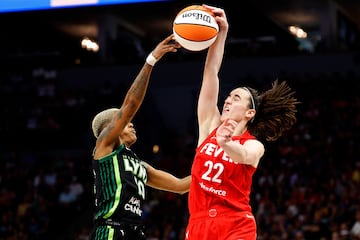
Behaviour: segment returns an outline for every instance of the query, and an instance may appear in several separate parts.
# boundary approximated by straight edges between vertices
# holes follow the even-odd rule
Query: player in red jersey
[[[270,89],[260,94],[257,90],[249,87],[238,87],[231,91],[224,103],[221,113],[218,108],[219,80],[218,75],[222,61],[227,33],[229,27],[224,9],[203,5],[215,14],[217,22],[220,28],[216,41],[208,50],[204,70],[197,111],[199,128],[197,149],[192,168],[192,180],[189,195],[189,210],[190,216],[186,232],[186,240],[255,240],[257,235],[256,222],[254,218],[250,204],[250,197],[252,177],[265,150],[262,140],[267,141],[273,141],[277,139],[296,122],[296,106],[298,102],[292,90],[285,82],[279,83],[275,80]]]

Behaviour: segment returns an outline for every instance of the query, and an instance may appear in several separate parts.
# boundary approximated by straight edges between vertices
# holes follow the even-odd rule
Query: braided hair
[[[248,122],[247,127],[250,133],[259,138],[265,139],[267,141],[275,141],[286,131],[290,129],[296,122],[296,111],[297,113],[296,105],[300,103],[294,96],[295,92],[291,89],[285,81],[280,83],[276,79],[272,84],[271,88],[261,93],[254,89],[249,87],[247,88],[250,92],[254,100],[255,106],[250,106],[250,108],[255,108],[256,112],[255,116],[252,120]]]

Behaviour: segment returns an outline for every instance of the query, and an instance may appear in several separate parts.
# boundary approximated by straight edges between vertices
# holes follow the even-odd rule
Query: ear
[[[256,113],[256,110],[254,109],[248,109],[246,112],[245,116],[249,119],[249,120],[254,118]]]

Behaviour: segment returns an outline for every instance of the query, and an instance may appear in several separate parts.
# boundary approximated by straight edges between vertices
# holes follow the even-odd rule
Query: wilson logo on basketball
[[[187,12],[182,14],[182,18],[191,18],[191,17],[196,19],[197,20],[202,20],[206,22],[211,23],[211,18],[213,18],[209,15],[193,12]]]

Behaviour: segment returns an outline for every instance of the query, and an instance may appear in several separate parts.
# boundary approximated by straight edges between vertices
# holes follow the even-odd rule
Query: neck
[[[246,130],[247,132],[247,128],[246,123],[248,122],[245,122],[241,121],[237,126],[234,132],[233,136],[238,136],[242,135]]]

